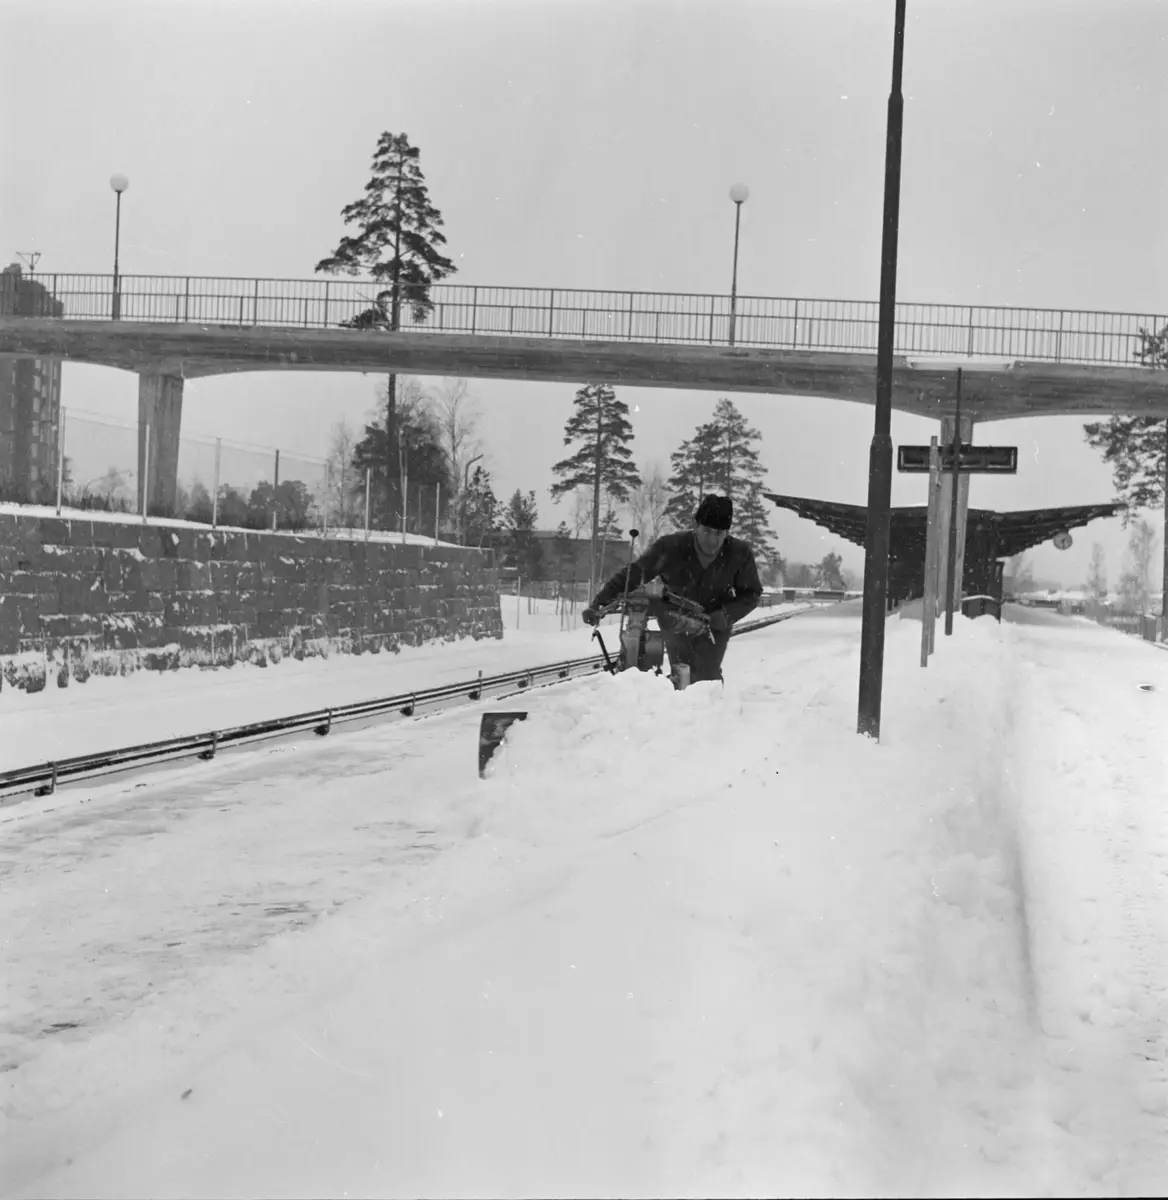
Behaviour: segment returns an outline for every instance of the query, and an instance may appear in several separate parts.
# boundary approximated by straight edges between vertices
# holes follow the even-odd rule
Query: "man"
[[[630,591],[658,578],[671,590],[699,604],[710,617],[710,632],[691,637],[676,628],[676,623],[665,617],[660,620],[671,667],[688,664],[690,682],[722,680],[721,666],[733,624],[755,609],[763,593],[752,549],[746,541],[729,536],[734,507],[729,496],[705,495],[695,513],[693,530],[664,535],[652,544],[643,556],[608,579],[581,617],[590,626],[600,623],[598,610]]]

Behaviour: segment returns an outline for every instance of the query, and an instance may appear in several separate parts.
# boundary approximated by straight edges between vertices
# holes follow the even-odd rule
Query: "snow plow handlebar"
[[[659,620],[663,616],[689,628],[693,634],[709,632],[710,626],[709,614],[696,602],[666,588],[662,588],[660,592],[638,589],[598,609],[598,616],[603,617],[616,613],[641,615]]]

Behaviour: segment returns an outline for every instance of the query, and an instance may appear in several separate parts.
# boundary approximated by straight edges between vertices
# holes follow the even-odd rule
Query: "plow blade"
[[[517,721],[525,720],[528,714],[524,711],[483,713],[480,725],[478,764],[480,778],[484,777],[486,768],[499,745],[501,744],[510,726]]]

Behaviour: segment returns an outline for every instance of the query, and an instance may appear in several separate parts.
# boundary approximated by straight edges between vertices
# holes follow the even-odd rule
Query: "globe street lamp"
[[[730,189],[729,196],[735,205],[736,209],[733,266],[731,296],[729,334],[729,343],[732,347],[735,343],[737,268],[741,207],[748,197],[749,189],[746,184],[736,183]]]
[[[120,207],[121,195],[128,187],[128,178],[122,174],[114,174],[110,180],[110,185],[116,194],[115,252],[114,269],[112,315],[113,319],[120,319],[120,286],[119,263],[120,223]]]

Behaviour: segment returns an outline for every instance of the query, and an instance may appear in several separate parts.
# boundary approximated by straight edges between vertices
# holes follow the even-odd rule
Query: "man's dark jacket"
[[[593,602],[594,607],[601,608],[624,595],[627,580],[629,592],[658,577],[671,590],[699,604],[707,613],[723,609],[730,623],[738,622],[756,607],[763,592],[752,550],[746,541],[728,535],[715,559],[704,569],[698,557],[694,534],[691,530],[666,535],[656,540],[640,558],[614,575],[599,591]]]

